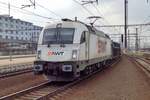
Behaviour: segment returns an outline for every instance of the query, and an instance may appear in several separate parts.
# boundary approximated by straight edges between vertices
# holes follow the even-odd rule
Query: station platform
[[[20,64],[32,63],[35,59],[35,57],[27,57],[13,58],[13,56],[11,60],[9,59],[0,59],[0,67],[9,65]]]
[[[22,58],[33,57],[37,56],[35,54],[31,54],[29,55],[11,55],[11,58]],[[3,59],[10,59],[10,55],[8,56],[0,56],[0,60]]]

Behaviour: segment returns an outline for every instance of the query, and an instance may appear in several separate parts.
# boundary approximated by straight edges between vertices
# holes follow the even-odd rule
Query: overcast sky
[[[18,18],[23,20],[28,21],[40,26],[44,26],[47,22],[51,22],[57,19],[64,18],[69,18],[74,19],[75,16],[77,16],[79,20],[86,22],[89,20],[85,19],[89,16],[91,16],[82,6],[78,4],[72,0],[35,0],[36,2],[36,6],[34,10],[34,7],[28,7],[23,9],[23,10],[27,10],[33,13],[47,17],[51,18],[53,19],[46,19],[35,16],[29,12],[23,11],[20,9],[14,8],[12,5],[10,11],[11,13],[10,15],[14,17],[14,18]],[[101,25],[116,24],[124,24],[124,0],[99,0],[99,4],[97,6],[96,4],[92,5],[91,4],[84,6],[85,7],[91,12],[94,14],[92,15],[98,15],[104,18],[100,20],[99,20],[97,24]],[[146,23],[150,22],[150,0],[148,4],[147,1],[148,0],[128,0],[128,23],[131,24],[142,23]],[[0,0],[0,14],[8,14],[8,6],[6,5],[9,1],[11,6],[12,4],[13,5],[20,8],[22,7],[21,5],[31,4],[29,0]],[[44,9],[37,4],[39,4],[47,9]],[[81,0],[76,0],[77,1],[81,3]],[[98,11],[94,8],[96,7],[99,11]],[[54,14],[50,12],[54,12],[56,14]]]
[[[37,2],[35,10],[34,7],[29,7],[23,9],[25,9],[40,15],[50,17],[54,19],[60,19],[60,17],[59,16],[65,17],[66,18],[74,18],[76,15],[80,20],[85,21],[86,21],[86,17],[90,16],[90,14],[78,4],[73,1],[74,0],[34,0]],[[94,15],[98,15],[103,17],[105,21],[101,20],[102,23],[100,24],[123,24],[124,22],[124,0],[99,0],[99,4],[97,6],[95,3],[95,6],[99,9],[100,13],[95,9],[93,5],[86,5],[85,7],[91,11]],[[147,3],[147,0],[129,0],[129,23],[139,23],[148,22],[150,19],[150,3]],[[48,19],[45,19],[31,15],[28,15],[24,13],[20,13],[21,10],[15,8],[11,6],[11,16],[15,16],[13,17],[18,18],[28,21],[30,21],[36,24],[44,26],[46,21],[47,22],[52,21]],[[10,2],[11,5],[14,5],[21,8],[21,5],[30,4],[29,0],[0,0],[0,14],[8,14],[8,10],[7,5],[2,4],[2,2],[6,2],[6,3]],[[38,6],[38,4],[39,4],[50,10],[50,11],[44,9]],[[54,15],[53,13],[49,12],[51,11],[55,12],[58,16]],[[82,0],[76,0],[80,2]]]

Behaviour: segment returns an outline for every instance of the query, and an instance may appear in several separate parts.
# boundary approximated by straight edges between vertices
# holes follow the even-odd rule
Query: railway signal
[[[121,34],[121,41],[123,44],[123,34]]]

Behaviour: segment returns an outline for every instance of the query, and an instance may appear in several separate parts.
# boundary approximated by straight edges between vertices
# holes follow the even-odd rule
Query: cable
[[[104,16],[101,12],[103,11],[100,12],[99,8],[97,7],[92,3],[93,7],[97,10],[98,14],[99,12],[100,14],[107,23],[110,24],[108,20],[105,18],[104,17]],[[120,33],[115,27],[114,30],[118,32],[119,33]]]
[[[76,0],[73,0],[74,2],[78,4],[88,12],[89,14],[94,15],[94,14],[81,4]],[[95,7],[98,12],[100,13],[99,9]],[[121,32],[117,31],[117,29],[113,29],[116,31],[119,33]],[[109,23],[104,17],[103,15],[103,20],[104,18],[107,22],[108,23]],[[102,14],[101,13],[101,15],[102,15]]]
[[[42,19],[43,21],[33,19],[26,17],[26,20],[30,22],[31,20],[31,24],[33,22],[37,22],[41,24],[41,23],[45,24],[47,22],[43,20],[45,19]],[[2,9],[2,4],[0,7],[0,12],[3,11],[7,10],[5,8],[8,8],[6,6],[4,7],[4,5]],[[12,12],[16,12],[14,13],[18,12],[16,13],[20,12],[19,13],[22,11],[18,11],[17,9],[13,9],[12,7]],[[27,16],[29,16],[27,15],[32,16],[31,14],[26,14]],[[24,12],[22,12],[22,13],[23,13]]]
[[[81,4],[76,0],[72,0],[79,5],[84,9],[91,15],[95,15],[93,13]]]
[[[19,11],[20,10],[27,12],[35,16],[36,16],[46,19],[52,19],[52,18],[44,16],[31,12],[27,10],[21,9],[20,8],[13,5],[9,5],[12,6],[14,8],[20,9],[18,10],[18,11],[22,13],[23,12]],[[0,1],[1,4],[8,5],[7,3],[3,2]],[[23,14],[27,14],[28,13],[23,13]],[[28,15],[29,15],[30,14],[28,14]]]
[[[93,7],[97,10],[98,13],[101,13],[99,14],[103,16],[99,9],[92,3]]]
[[[56,16],[60,17],[61,19],[64,18],[60,15],[59,15],[52,11],[42,5],[41,5],[36,2],[35,1],[36,5],[37,5],[42,8],[48,11]]]

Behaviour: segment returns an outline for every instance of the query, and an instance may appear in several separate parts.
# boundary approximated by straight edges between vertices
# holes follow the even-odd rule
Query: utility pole
[[[125,13],[124,14],[125,20],[124,18],[125,24],[124,28],[125,36],[125,49],[127,49],[127,19],[128,21],[127,17],[127,13],[128,5],[128,1],[126,0],[124,0],[124,7]]]
[[[10,18],[11,20],[10,15],[10,1],[8,4],[8,28],[11,28],[10,25],[11,27],[11,23]],[[10,60],[11,62],[12,60],[12,52],[11,47],[12,49],[12,44],[13,43],[9,42],[10,45],[9,50],[9,54],[10,58],[9,56]]]
[[[10,3],[8,3],[8,14],[10,17]]]
[[[138,50],[142,49],[141,48],[140,43],[141,45],[141,39],[138,35]]]
[[[135,47],[136,51],[138,51],[138,28],[136,28],[136,33],[135,38],[136,36]]]
[[[150,0],[147,0],[147,4],[149,1]]]
[[[128,29],[128,50],[130,50],[130,31]]]

